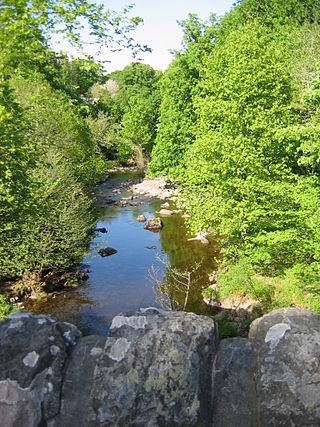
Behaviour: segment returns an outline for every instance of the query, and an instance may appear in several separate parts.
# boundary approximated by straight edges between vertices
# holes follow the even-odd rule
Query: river
[[[44,313],[75,324],[86,334],[96,333],[100,335],[106,335],[112,319],[116,314],[133,311],[141,307],[160,306],[163,302],[163,292],[169,295],[173,306],[181,308],[185,305],[187,286],[172,283],[170,271],[171,267],[180,271],[191,271],[199,264],[198,268],[191,276],[192,280],[185,310],[201,314],[210,314],[210,309],[202,302],[201,289],[209,285],[208,274],[215,269],[214,257],[218,255],[216,243],[212,240],[208,246],[198,241],[188,241],[187,230],[181,212],[163,219],[163,229],[159,232],[152,232],[144,229],[144,224],[135,219],[143,213],[147,218],[154,217],[163,201],[140,196],[128,202],[124,208],[117,203],[110,204],[112,200],[118,202],[123,198],[132,196],[128,186],[141,180],[141,173],[137,172],[114,173],[110,178],[95,189],[97,213],[97,229],[105,227],[108,233],[96,232],[87,254],[82,261],[81,270],[88,270],[88,280],[80,282],[77,288],[58,293],[39,302],[30,302],[26,308],[37,313]],[[117,250],[116,254],[102,258],[97,252],[104,247],[111,247]],[[157,271],[157,280],[167,285],[161,287],[162,293],[158,292],[153,271]],[[180,281],[182,276],[175,276]]]

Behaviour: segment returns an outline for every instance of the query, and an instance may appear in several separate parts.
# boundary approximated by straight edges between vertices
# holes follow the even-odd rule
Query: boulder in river
[[[192,217],[188,214],[183,214],[182,217],[184,219],[189,219]]]
[[[97,228],[96,231],[102,233],[108,233],[107,229],[104,227],[100,227],[102,228]]]
[[[115,248],[108,247],[107,248],[103,248],[98,251],[99,255],[103,257],[111,256],[112,255],[117,253],[117,250],[113,249]]]
[[[166,209],[161,209],[160,211],[156,212],[157,214],[161,216],[166,217],[172,216],[174,212],[170,210]]]
[[[163,224],[160,218],[150,218],[147,223],[144,227],[146,229],[152,231],[159,231],[163,228]]]
[[[170,206],[168,202],[164,202],[166,203],[161,204],[161,208],[164,209],[169,209]]]
[[[139,222],[145,222],[146,220],[146,219],[145,215],[141,214],[143,215],[140,215],[135,219]]]

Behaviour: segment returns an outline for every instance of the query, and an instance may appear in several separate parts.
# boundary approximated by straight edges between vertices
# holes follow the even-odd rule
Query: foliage
[[[165,72],[160,84],[161,94],[160,122],[157,131],[155,146],[152,153],[152,161],[149,166],[149,171],[154,175],[165,174],[169,176],[176,177],[183,171],[185,165],[183,160],[185,151],[193,143],[194,137],[194,125],[196,118],[193,103],[193,97],[195,88],[199,78],[199,70],[204,57],[211,49],[214,36],[214,26],[215,20],[213,15],[209,23],[202,23],[195,15],[190,14],[188,19],[180,23],[184,30],[183,51],[175,53],[175,58]]]
[[[273,274],[284,271],[296,262],[306,262],[314,257],[318,240],[316,230],[306,218],[315,218],[318,201],[317,179],[306,176],[312,174],[312,168],[307,172],[306,163],[299,153],[307,146],[303,140],[306,135],[309,142],[314,131],[301,126],[301,117],[294,103],[290,64],[291,28],[283,28],[276,33],[254,21],[231,33],[208,60],[200,85],[196,104],[200,115],[196,141],[185,156],[187,167],[184,177],[189,188],[198,192],[201,202],[193,204],[193,216],[199,219],[199,226],[206,227],[213,225],[220,234],[228,237],[224,244],[230,257],[243,250],[261,270]],[[209,211],[203,216],[203,202]],[[308,162],[310,162],[310,151],[307,147]]]
[[[48,146],[55,147],[58,151],[63,156],[76,177],[85,185],[100,177],[104,171],[104,166],[103,161],[96,156],[98,148],[89,137],[84,120],[80,117],[78,113],[68,102],[68,100],[63,93],[53,92],[49,85],[39,74],[35,73],[27,79],[19,76],[13,77],[10,82],[15,92],[16,99],[24,110],[24,116],[28,120],[30,129],[28,136],[36,147],[38,155],[47,151]]]
[[[28,194],[28,188],[26,174],[26,169],[32,165],[31,157],[32,153],[32,149],[22,136],[22,131],[25,127],[25,123],[20,110],[15,102],[7,82],[2,79],[0,82],[0,135],[1,139],[0,152],[0,215],[3,220],[0,224],[0,232],[10,227],[6,219],[10,217],[19,204]]]
[[[149,171],[155,175],[163,173],[168,175],[172,174],[177,176],[179,165],[187,146],[191,144],[193,140],[192,129],[195,117],[192,109],[192,103],[190,97],[190,92],[196,81],[190,75],[190,70],[187,62],[182,59],[176,59],[170,64],[161,81],[161,106],[160,121],[155,142],[155,146],[152,153],[152,160],[149,166]]]
[[[238,262],[224,267],[220,272],[218,280],[218,290],[216,298],[219,301],[221,297],[226,297],[234,295],[252,298],[262,305],[264,313],[280,307],[294,307],[303,308],[320,312],[320,297],[318,288],[310,287],[310,281],[308,287],[299,277],[299,273],[296,268],[287,271],[285,275],[272,278],[259,275],[255,273],[253,267],[249,262],[249,258],[240,258]]]
[[[14,309],[3,295],[0,295],[0,320],[4,319],[8,316],[13,312],[15,311]]]
[[[57,57],[57,63],[55,69],[55,74],[51,79],[51,83],[53,87],[61,90],[66,93],[69,98],[72,99],[73,103],[82,107],[83,113],[88,113],[88,93],[94,85],[105,82],[104,81],[103,69],[102,64],[96,62],[91,58],[72,58],[70,61],[64,54],[59,54]]]
[[[319,91],[320,35],[318,2],[242,0],[219,22],[214,21],[202,29],[193,16],[185,24],[184,50],[177,54],[161,81],[162,99],[160,121],[149,170],[154,174],[166,174],[182,182],[182,203],[193,218],[189,223],[193,232],[211,228],[217,233],[222,252],[230,267],[221,278],[225,292],[243,292],[260,300],[267,309],[283,304],[309,307],[312,298],[318,308],[320,238],[319,234],[319,158]],[[274,277],[275,282],[269,286],[261,277]]]
[[[47,49],[53,33],[61,33],[72,43],[82,46],[81,33],[84,22],[88,25],[92,40],[111,47],[115,45],[132,49],[135,54],[141,50],[151,50],[146,46],[142,46],[134,43],[130,33],[142,21],[139,17],[128,18],[128,13],[133,6],[126,7],[121,14],[116,14],[110,10],[106,10],[102,4],[94,4],[86,0],[3,0],[0,7],[0,47],[7,66],[15,68],[23,62],[25,67],[29,67],[33,64],[42,69],[48,67],[54,58],[53,53]]]
[[[156,123],[158,116],[157,111],[157,107],[153,101],[153,99],[142,93],[136,96],[132,96],[129,100],[128,107],[122,118],[121,125],[122,123],[121,135],[135,144],[141,146],[144,152],[150,153],[155,136],[156,127]]]
[[[14,165],[11,159],[10,165],[15,167],[20,173],[21,178],[17,182],[18,186],[14,189],[16,200],[12,199],[9,210],[8,197],[0,206],[2,232],[0,236],[0,275],[11,275],[20,274],[25,270],[35,270],[40,271],[46,268],[59,269],[67,268],[78,260],[84,252],[87,242],[88,233],[94,223],[91,211],[91,201],[84,195],[82,187],[99,178],[104,170],[104,163],[96,156],[96,150],[86,133],[83,122],[63,96],[53,92],[40,76],[35,75],[29,80],[19,77],[12,78],[10,83],[26,124],[24,129],[20,128],[24,140],[27,146],[33,149],[27,152],[31,159],[21,172],[21,165]]]
[[[105,143],[101,147],[107,158],[117,158],[121,164],[125,164],[133,155],[138,161],[141,156],[149,156],[154,142],[159,112],[160,95],[158,84],[161,74],[148,65],[133,62],[121,71],[116,71],[110,74],[106,82],[101,84],[96,83],[89,89],[89,96],[94,114],[93,121],[89,118],[90,122],[105,128],[105,137],[101,136],[102,139],[108,140],[109,150],[105,150]],[[103,113],[106,121],[103,125]]]
[[[219,324],[218,325],[219,339],[221,340],[227,338],[237,337],[239,333],[235,326],[234,326],[227,321],[223,319],[219,319],[215,321]]]
[[[80,260],[86,249],[94,221],[91,199],[87,195],[87,189],[104,176],[108,160],[118,159],[121,163],[127,162],[133,153],[132,141],[121,134],[121,121],[124,111],[119,112],[119,106],[108,92],[108,83],[101,64],[95,62],[89,57],[68,59],[66,55],[53,52],[50,47],[53,34],[60,33],[79,48],[84,48],[81,35],[84,24],[88,26],[90,33],[90,42],[95,41],[116,49],[129,48],[135,57],[137,52],[151,50],[146,46],[142,46],[134,42],[130,32],[143,20],[127,17],[133,6],[128,6],[119,15],[87,0],[16,0],[3,0],[0,6],[0,135],[0,277],[20,275],[27,271],[39,272],[49,269],[59,271],[69,268]],[[159,76],[153,69],[137,65],[143,76],[149,74],[155,82]],[[150,140],[142,142],[147,146]]]

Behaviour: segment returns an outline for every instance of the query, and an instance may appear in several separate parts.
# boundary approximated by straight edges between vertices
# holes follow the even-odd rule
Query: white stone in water
[[[111,348],[109,355],[110,358],[118,362],[120,362],[125,356],[130,347],[130,345],[129,341],[125,338],[118,338]]]
[[[24,365],[32,368],[35,367],[39,359],[39,354],[34,351],[33,351],[29,353],[23,358],[23,361]]]
[[[50,351],[51,355],[56,356],[61,350],[58,346],[54,345],[50,346]]]
[[[269,328],[265,338],[265,343],[270,343],[270,348],[272,352],[276,347],[280,341],[285,335],[286,331],[290,330],[291,328],[289,324],[285,323],[279,323]]]
[[[45,318],[39,318],[37,321],[37,323],[41,325],[42,324],[46,324],[47,322]]]
[[[120,328],[121,326],[126,325],[131,327],[135,329],[144,329],[148,322],[147,323],[147,318],[144,316],[132,316],[128,317],[120,315],[115,317],[112,321],[112,323],[110,329]]]

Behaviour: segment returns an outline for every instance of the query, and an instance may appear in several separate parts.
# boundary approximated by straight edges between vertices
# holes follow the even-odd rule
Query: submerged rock
[[[89,279],[89,276],[87,272],[79,272],[78,274],[78,278],[83,281],[85,281]]]
[[[98,252],[100,256],[105,257],[110,256],[117,253],[117,250],[114,249],[110,247],[105,248],[101,249]]]
[[[145,222],[146,220],[146,219],[145,215],[141,214],[143,215],[140,215],[135,219],[139,222]]]
[[[144,227],[146,229],[152,231],[159,231],[163,228],[163,224],[160,218],[150,218],[147,223]]]

